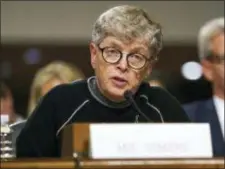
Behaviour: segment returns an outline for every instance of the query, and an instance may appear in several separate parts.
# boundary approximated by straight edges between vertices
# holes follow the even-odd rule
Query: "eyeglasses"
[[[108,63],[115,64],[119,62],[122,58],[123,57],[123,53],[119,50],[115,48],[111,47],[107,47],[101,48],[99,46],[97,47],[101,50],[103,59]],[[147,57],[141,54],[135,53],[131,53],[126,55],[127,63],[131,68],[136,69],[140,69],[144,67],[148,61],[151,61]]]
[[[207,58],[208,60],[214,63],[220,64],[224,64],[224,55],[218,55],[210,54]]]

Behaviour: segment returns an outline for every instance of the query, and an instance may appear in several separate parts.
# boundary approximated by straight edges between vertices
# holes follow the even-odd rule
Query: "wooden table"
[[[90,159],[77,161],[72,159],[17,159],[5,161],[1,161],[1,168],[4,169],[77,169],[133,169],[164,169],[168,168],[173,169],[204,169],[224,169],[224,158],[216,158],[214,159],[144,159],[142,160],[138,159],[131,160],[133,159],[127,160],[92,160]]]

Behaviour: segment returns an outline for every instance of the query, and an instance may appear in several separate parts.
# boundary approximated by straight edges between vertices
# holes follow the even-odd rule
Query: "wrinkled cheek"
[[[135,83],[138,83],[141,79],[141,78],[140,74],[136,74]]]
[[[101,82],[102,82],[101,86],[104,88],[106,87],[103,87],[108,85],[108,80],[109,72],[107,68],[108,67],[102,66],[100,66],[98,72],[98,77],[99,77]]]
[[[224,67],[221,68],[220,70],[220,78],[224,80]],[[223,65],[224,66],[224,65]]]
[[[224,69],[223,72],[221,74],[221,79],[223,84],[223,86],[225,82],[223,81],[225,80],[224,75]]]
[[[139,73],[135,73],[132,77],[129,78],[130,86],[132,88],[136,87],[139,83],[141,78],[140,74]]]
[[[221,85],[224,86],[224,67],[221,67],[224,65],[220,65],[222,66],[217,67],[215,73],[216,79],[218,80],[215,80],[219,83],[220,87]]]

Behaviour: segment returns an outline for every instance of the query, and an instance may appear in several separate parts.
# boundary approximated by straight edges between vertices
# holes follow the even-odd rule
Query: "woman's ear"
[[[93,69],[95,69],[96,65],[97,50],[96,46],[92,41],[89,46],[91,58],[91,64]]]

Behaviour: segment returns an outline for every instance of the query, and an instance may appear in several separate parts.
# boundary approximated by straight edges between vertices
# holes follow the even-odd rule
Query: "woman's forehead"
[[[113,47],[122,48],[137,49],[144,50],[148,50],[148,45],[146,41],[146,40],[140,38],[136,39],[128,40],[127,41],[119,39],[119,38],[113,36],[109,36],[105,38],[101,43],[101,44],[105,45],[109,45]]]

